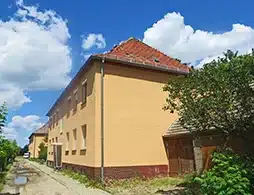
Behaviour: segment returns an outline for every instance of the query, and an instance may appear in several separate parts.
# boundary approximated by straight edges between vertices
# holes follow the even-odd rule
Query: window
[[[71,109],[71,97],[69,97],[68,100],[68,106],[67,104],[68,108],[66,109],[68,109],[67,113],[68,111],[67,116],[68,117],[69,116]]]
[[[75,128],[73,131],[73,137],[72,150],[76,150],[77,149],[76,145],[77,147],[77,131]]]
[[[63,120],[62,117],[59,121],[59,124],[60,134],[64,133],[63,132]]]
[[[58,142],[58,137],[55,138],[56,142],[57,144]]]
[[[74,93],[74,97],[73,106],[73,110],[76,111],[77,110],[78,100],[78,92],[77,89]]]
[[[83,104],[86,103],[87,99],[87,84],[86,80],[83,84],[82,82],[82,102]]]
[[[49,122],[49,128],[51,131],[52,125],[52,117],[50,117]]]
[[[69,132],[67,132],[66,135],[66,151],[69,151]]]
[[[54,138],[52,138],[52,143],[54,143]]]
[[[84,150],[86,149],[86,145],[87,131],[87,125],[83,125],[82,128],[82,143],[81,143],[82,145],[81,149]]]
[[[56,115],[56,125],[58,125],[59,115],[59,110],[57,110]]]
[[[53,118],[53,122],[52,120],[53,125],[53,129],[55,125],[55,120],[56,116],[54,113]]]
[[[51,140],[49,138],[49,144],[51,144]]]

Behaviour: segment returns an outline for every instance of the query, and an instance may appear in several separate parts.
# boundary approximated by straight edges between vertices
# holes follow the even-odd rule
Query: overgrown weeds
[[[0,193],[3,189],[4,185],[6,181],[6,176],[12,165],[13,164],[8,164],[5,170],[6,171],[0,172]]]
[[[166,191],[177,188],[176,186],[181,183],[182,183],[183,179],[179,178],[163,177],[159,177],[148,179],[143,179],[139,177],[134,178],[117,180],[109,180],[107,183],[109,184],[105,187],[109,192],[115,195],[136,194],[143,195],[147,195],[156,194],[160,191]]]
[[[74,171],[73,170],[65,169],[61,171],[63,174],[69,177],[78,181],[82,184],[83,184],[87,187],[96,188],[100,189],[105,190],[104,186],[98,181],[96,180],[89,179],[86,174],[82,174]]]
[[[45,160],[44,159],[34,158],[29,158],[30,161],[36,162],[42,164],[46,163],[45,162]]]

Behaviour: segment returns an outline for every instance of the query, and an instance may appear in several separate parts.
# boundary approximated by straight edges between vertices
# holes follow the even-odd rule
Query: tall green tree
[[[204,65],[201,69],[192,69],[188,75],[171,78],[168,83],[164,88],[164,91],[168,92],[168,95],[164,109],[179,113],[181,125],[190,130],[195,136],[197,132],[200,132],[215,129],[221,132],[225,137],[232,136],[242,136],[249,140],[249,133],[254,131],[254,51],[250,54],[237,56],[239,55],[231,51],[227,51],[222,58]]]
[[[47,147],[46,147],[44,142],[42,142],[42,144],[41,142],[39,146],[38,146],[40,150],[39,153],[39,159],[44,160],[46,161],[47,159]]]
[[[0,133],[2,133],[2,129],[4,126],[6,122],[7,110],[6,106],[4,103],[0,108]]]

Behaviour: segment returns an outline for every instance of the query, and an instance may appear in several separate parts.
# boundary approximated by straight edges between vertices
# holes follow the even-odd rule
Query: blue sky
[[[103,52],[107,51],[116,44],[133,36],[139,39],[171,56],[200,67],[205,63],[220,56],[225,49],[239,50],[241,54],[248,52],[254,45],[254,34],[253,1],[247,0],[243,3],[238,1],[234,3],[228,0],[202,1],[163,0],[151,1],[123,1],[111,0],[107,1],[77,0],[73,1],[65,0],[58,1],[54,0],[1,0],[0,13],[0,65],[1,69],[0,78],[0,102],[7,102],[9,109],[8,122],[4,132],[5,136],[11,139],[16,139],[20,145],[26,144],[28,136],[37,128],[47,121],[45,114],[60,94],[63,89],[78,70],[90,54]]]

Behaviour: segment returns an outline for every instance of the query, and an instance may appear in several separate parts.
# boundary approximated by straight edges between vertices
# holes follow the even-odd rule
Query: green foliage
[[[83,184],[87,187],[89,187],[102,189],[106,190],[105,189],[102,184],[98,181],[96,180],[92,180],[87,177],[87,175],[78,173],[68,169],[65,169],[61,172],[65,175],[69,176],[69,177],[78,181]]]
[[[2,128],[4,127],[6,120],[7,113],[7,109],[5,104],[3,104],[0,108],[0,134],[2,132]]]
[[[42,164],[46,161],[44,159],[34,158],[29,158],[30,161],[36,162]]]
[[[38,146],[40,150],[39,153],[39,159],[42,160],[46,161],[47,159],[47,147],[45,147],[45,143],[43,141],[42,144],[41,142],[39,146]]]
[[[26,145],[22,148],[20,150],[20,155],[23,156],[24,154],[29,152],[29,149],[28,144]]]
[[[242,157],[228,149],[222,152],[214,152],[212,160],[213,166],[210,170],[205,172],[200,176],[195,177],[192,181],[193,184],[200,184],[200,190],[201,194],[206,195],[250,195],[254,193],[253,189],[254,185],[254,165],[252,160],[246,157]]]
[[[8,164],[13,162],[15,158],[19,153],[19,148],[16,142],[17,141],[11,141],[0,136],[0,172],[5,170],[5,169]]]
[[[185,76],[171,77],[168,83],[163,90],[168,92],[168,96],[164,109],[174,112],[176,111],[180,116],[180,124],[194,133],[214,129],[218,130],[226,135],[242,135],[247,134],[254,129],[254,91],[251,85],[254,81],[254,51],[250,54],[239,56],[235,53],[228,51],[224,57],[205,65],[201,68],[191,70],[189,74]]]

